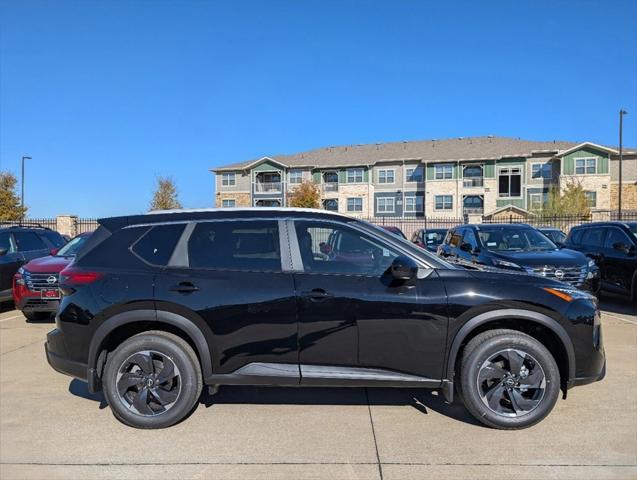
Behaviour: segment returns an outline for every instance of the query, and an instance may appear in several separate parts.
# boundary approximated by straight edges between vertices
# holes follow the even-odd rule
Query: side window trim
[[[166,266],[167,267],[188,268],[189,263],[188,252],[188,241],[192,232],[196,226],[196,222],[188,222],[178,241],[169,261]]]
[[[302,259],[301,255],[294,220],[288,219],[284,221],[285,225],[285,229],[287,236],[286,240],[290,255],[290,271],[295,272],[302,272],[304,271]]]

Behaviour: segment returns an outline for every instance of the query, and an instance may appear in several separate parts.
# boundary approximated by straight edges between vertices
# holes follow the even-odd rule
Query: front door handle
[[[332,297],[333,295],[325,290],[320,288],[317,288],[310,291],[301,292],[303,296],[315,301],[322,300]]]
[[[181,282],[178,284],[173,286],[168,290],[181,293],[189,293],[194,292],[199,290],[199,288],[191,282]]]

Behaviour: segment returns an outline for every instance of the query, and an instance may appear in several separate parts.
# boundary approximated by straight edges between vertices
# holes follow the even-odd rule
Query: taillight
[[[59,281],[60,288],[65,295],[71,294],[74,290],[72,287],[86,285],[94,282],[100,279],[103,275],[102,273],[88,270],[84,270],[70,265],[60,272]]]

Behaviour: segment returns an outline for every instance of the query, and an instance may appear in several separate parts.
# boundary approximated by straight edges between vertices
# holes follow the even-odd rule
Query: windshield
[[[81,247],[88,237],[88,235],[81,235],[72,239],[57,252],[56,256],[63,257],[74,257],[79,249]]]
[[[548,238],[538,231],[532,228],[491,227],[480,227],[479,232],[480,240],[487,250],[496,251],[545,251],[557,249],[557,246]]]
[[[431,246],[435,246],[440,245],[446,236],[447,230],[433,231],[429,231],[425,232],[424,237],[423,235],[425,244]]]

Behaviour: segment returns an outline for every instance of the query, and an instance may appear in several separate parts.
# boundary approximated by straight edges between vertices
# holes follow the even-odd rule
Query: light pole
[[[23,222],[24,218],[24,161],[26,160],[30,160],[32,157],[22,155],[21,170],[21,210],[20,215],[21,223]]]
[[[618,196],[618,220],[622,220],[622,172],[623,150],[622,139],[623,127],[623,116],[627,114],[628,112],[620,108],[619,115],[619,182],[618,189],[619,187]]]

